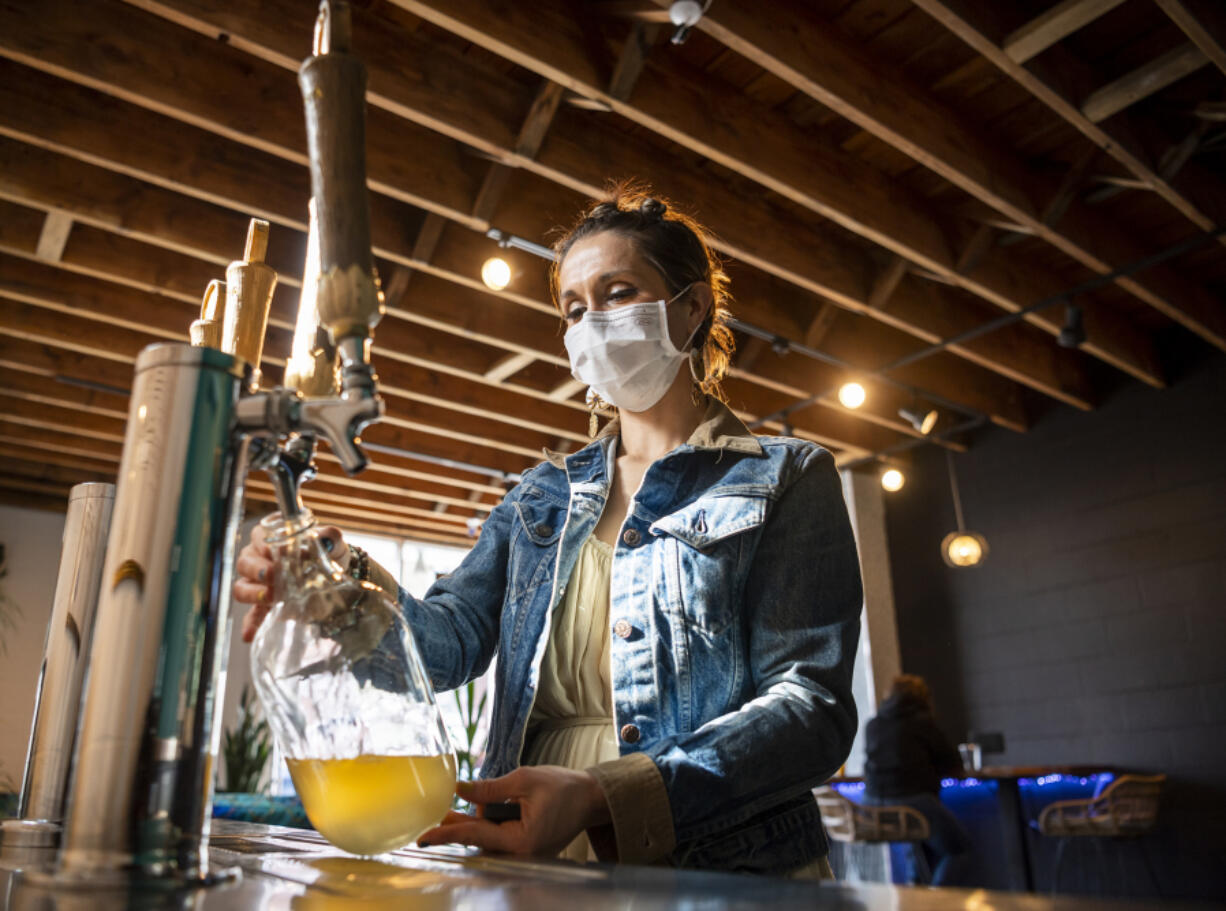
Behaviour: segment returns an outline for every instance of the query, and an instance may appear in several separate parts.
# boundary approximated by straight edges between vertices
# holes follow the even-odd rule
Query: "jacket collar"
[[[764,450],[756,437],[725,403],[713,396],[709,396],[707,408],[702,419],[684,446],[694,451],[703,450],[713,451],[726,450],[759,456]],[[606,425],[592,442],[576,452],[569,455],[545,449],[543,454],[549,463],[565,471],[568,461],[573,461],[582,456],[589,459],[598,448],[605,453],[611,440],[620,434],[619,418],[615,418]]]

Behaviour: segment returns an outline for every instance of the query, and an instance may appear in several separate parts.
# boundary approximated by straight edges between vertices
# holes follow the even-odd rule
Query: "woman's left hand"
[[[454,842],[496,852],[530,856],[555,856],[586,828],[610,822],[609,810],[603,792],[591,774],[558,766],[521,767],[502,778],[456,784],[459,797],[477,805],[480,815],[474,816],[450,811],[440,824],[418,838],[420,847]],[[498,823],[482,819],[485,804],[515,802],[520,805],[520,819]]]

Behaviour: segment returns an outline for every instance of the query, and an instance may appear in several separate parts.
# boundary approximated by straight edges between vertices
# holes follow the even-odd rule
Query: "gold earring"
[[[690,349],[688,361],[692,379],[691,394],[691,401],[696,407],[702,405],[705,394],[706,372],[705,355],[702,349],[696,346]]]
[[[599,410],[607,407],[606,403],[594,391],[590,390],[587,397],[587,404],[589,412],[589,422],[588,426],[589,438],[595,439],[599,426]]]

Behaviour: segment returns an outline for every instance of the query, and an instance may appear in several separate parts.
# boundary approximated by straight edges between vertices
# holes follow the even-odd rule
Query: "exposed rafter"
[[[707,179],[670,164],[659,152],[614,129],[588,122],[581,125],[568,123],[535,160],[519,162],[524,167],[580,193],[598,194],[610,173],[631,173],[668,188],[702,212],[726,253],[858,312],[869,312],[864,309],[863,253],[815,225],[801,223],[778,211],[757,211],[734,193]],[[363,30],[360,15],[354,22],[371,52],[370,102],[430,125],[446,135],[457,136],[476,149],[506,160],[511,140],[506,129],[490,125],[484,113],[492,104],[507,104],[508,85],[474,75],[465,82],[463,70],[420,39],[408,34],[392,35],[387,28]],[[262,4],[258,9],[194,0],[172,0],[168,3],[143,4],[206,34],[226,34],[230,44],[287,69],[296,70],[302,40],[287,32],[274,2]],[[954,353],[1070,403],[1085,405],[1093,396],[1080,397],[1075,385],[1078,369],[1076,363],[1065,363],[1057,376],[1030,375],[1026,364],[1012,363],[1008,353],[1015,346],[1005,343],[990,357],[975,349],[959,349]],[[924,306],[901,295],[890,324],[929,342],[934,335]],[[419,70],[412,80],[386,60],[409,58]],[[249,60],[241,65],[243,85],[249,86],[258,69]],[[422,88],[443,83],[448,88],[445,98]],[[224,54],[209,61],[211,71],[225,66]],[[774,238],[765,256],[760,243],[765,236]]]

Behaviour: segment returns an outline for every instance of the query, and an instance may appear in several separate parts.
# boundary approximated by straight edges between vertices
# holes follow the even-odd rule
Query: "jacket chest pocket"
[[[519,601],[551,579],[557,551],[558,542],[566,517],[567,507],[533,489],[529,489],[514,505],[518,519],[511,545],[508,572],[508,587],[514,598]]]
[[[650,528],[652,534],[664,536],[667,583],[670,601],[680,604],[688,624],[711,636],[721,636],[736,617],[756,533],[766,519],[768,499],[765,493],[711,494],[653,523]]]

